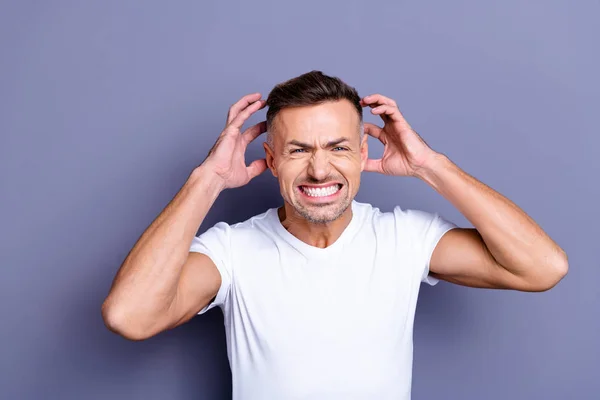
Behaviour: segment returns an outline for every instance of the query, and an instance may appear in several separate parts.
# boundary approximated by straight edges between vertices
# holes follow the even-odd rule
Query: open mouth
[[[338,193],[341,189],[343,185],[338,183],[335,183],[330,185],[317,187],[313,186],[309,186],[301,185],[299,187],[300,192],[309,197],[316,198],[324,198],[333,196]]]

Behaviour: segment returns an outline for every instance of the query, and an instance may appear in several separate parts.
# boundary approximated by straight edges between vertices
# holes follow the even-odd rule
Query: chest
[[[235,266],[228,315],[235,357],[232,363],[242,370],[252,369],[257,380],[265,379],[283,393],[294,393],[308,395],[312,391],[316,393],[325,388],[345,388],[356,393],[365,393],[367,398],[383,398],[379,390],[390,392],[389,388],[406,386],[412,351],[412,326],[420,280],[414,275],[415,267],[409,254],[369,247],[354,250],[345,249],[329,257],[309,258],[271,248]]]
[[[251,327],[254,340],[260,342],[265,352],[300,352],[304,354],[325,351],[342,353],[358,347],[371,348],[373,343],[392,342],[404,334],[407,320],[413,315],[419,285],[415,282],[414,269],[410,256],[406,254],[399,254],[394,250],[386,251],[362,248],[358,251],[344,250],[330,256],[308,258],[271,248],[259,256],[244,260],[244,266],[236,265],[232,288],[231,317],[235,328],[243,330]]]

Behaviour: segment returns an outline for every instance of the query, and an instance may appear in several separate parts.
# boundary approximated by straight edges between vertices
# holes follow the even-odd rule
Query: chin
[[[336,220],[342,216],[347,207],[343,209],[331,210],[331,212],[326,212],[314,210],[296,210],[304,219],[313,224],[325,224],[330,223]]]

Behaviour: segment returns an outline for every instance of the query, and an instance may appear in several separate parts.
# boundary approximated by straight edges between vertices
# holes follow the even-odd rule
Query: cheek
[[[304,167],[304,163],[300,160],[292,160],[280,164],[277,169],[280,182],[284,186],[293,185],[296,180],[301,177],[306,168]]]
[[[360,175],[361,171],[361,164],[360,159],[341,159],[337,161],[333,164],[336,170],[345,177],[349,181],[358,179]]]

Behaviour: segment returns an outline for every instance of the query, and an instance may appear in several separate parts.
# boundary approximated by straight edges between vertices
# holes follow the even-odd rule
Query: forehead
[[[344,100],[323,103],[318,105],[285,108],[280,111],[275,118],[275,122],[277,134],[275,136],[286,141],[296,139],[310,140],[325,137],[329,138],[337,136],[347,135],[351,132],[357,131],[359,125],[360,119],[356,109],[349,101],[344,99]]]

